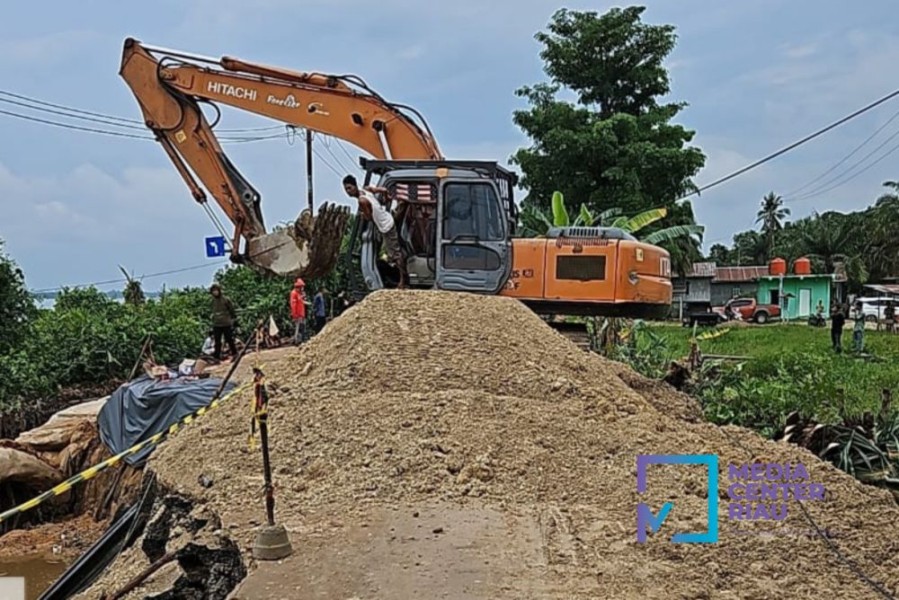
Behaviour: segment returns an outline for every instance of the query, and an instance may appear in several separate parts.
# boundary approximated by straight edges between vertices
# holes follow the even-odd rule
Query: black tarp
[[[214,378],[201,379],[179,378],[168,380],[158,380],[145,375],[119,387],[110,397],[98,415],[98,424],[102,441],[115,455],[165,430],[184,417],[210,404],[222,381]],[[155,447],[150,446],[124,459],[127,464],[137,467],[143,466]],[[224,388],[223,394],[233,389],[237,385],[230,381]]]

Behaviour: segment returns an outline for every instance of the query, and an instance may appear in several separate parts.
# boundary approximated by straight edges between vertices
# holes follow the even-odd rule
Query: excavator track
[[[548,321],[548,325],[567,338],[573,343],[585,351],[591,351],[591,341],[589,332],[586,323],[552,321]]]

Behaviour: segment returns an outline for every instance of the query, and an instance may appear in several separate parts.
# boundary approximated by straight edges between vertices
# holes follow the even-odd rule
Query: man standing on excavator
[[[402,289],[406,287],[405,263],[401,249],[396,224],[389,208],[373,197],[367,192],[359,189],[356,178],[352,175],[347,175],[343,180],[344,188],[348,196],[356,198],[359,204],[359,210],[364,218],[373,222],[381,234],[387,251],[388,259],[394,263],[399,272],[400,279],[398,288]]]

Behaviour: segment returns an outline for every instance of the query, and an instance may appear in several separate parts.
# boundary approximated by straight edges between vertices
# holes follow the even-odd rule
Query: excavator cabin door
[[[494,182],[488,179],[448,178],[441,180],[437,219],[436,262],[437,266],[436,285],[438,289],[498,294],[512,273],[512,245],[508,219]]]

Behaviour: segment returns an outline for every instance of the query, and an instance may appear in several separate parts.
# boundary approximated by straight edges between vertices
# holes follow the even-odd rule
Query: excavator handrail
[[[382,175],[392,171],[408,169],[436,169],[440,168],[472,170],[481,172],[493,178],[503,177],[513,186],[518,184],[518,174],[503,167],[495,161],[479,160],[421,160],[417,159],[401,160],[368,159],[360,156],[359,163],[364,171]]]

